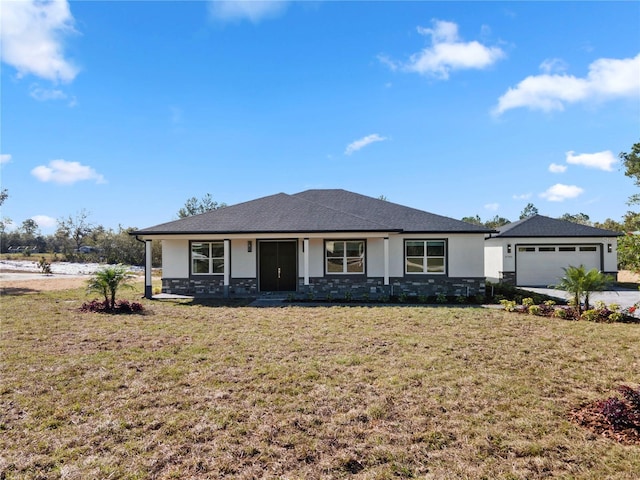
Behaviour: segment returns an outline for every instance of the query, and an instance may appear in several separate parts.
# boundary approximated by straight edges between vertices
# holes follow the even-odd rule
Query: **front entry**
[[[295,241],[261,241],[258,243],[259,251],[259,285],[260,291],[265,292],[295,291],[297,282],[297,264],[296,259],[297,249],[297,245]]]

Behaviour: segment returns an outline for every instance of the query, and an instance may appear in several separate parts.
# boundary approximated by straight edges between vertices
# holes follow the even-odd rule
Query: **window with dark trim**
[[[446,246],[444,240],[405,240],[405,273],[410,274],[446,274]]]
[[[587,252],[585,251],[593,252],[597,251],[597,247],[595,246],[582,246],[578,248],[582,252]]]
[[[192,242],[190,251],[191,257],[191,273],[194,275],[220,275],[224,274],[224,241],[214,241],[212,242]]]
[[[360,274],[364,273],[365,259],[365,240],[349,240],[341,241],[325,241],[325,266],[327,274]]]

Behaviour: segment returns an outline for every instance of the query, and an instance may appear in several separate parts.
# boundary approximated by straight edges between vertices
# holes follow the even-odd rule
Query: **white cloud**
[[[371,134],[355,141],[351,143],[347,146],[345,151],[345,155],[350,155],[355,152],[359,150],[372,143],[383,141],[387,140],[387,137],[383,137],[378,134]]]
[[[381,62],[393,70],[400,69],[404,71],[417,73],[442,79],[448,79],[451,71],[469,69],[485,69],[504,57],[504,53],[499,47],[488,47],[476,41],[466,42],[461,41],[458,32],[458,25],[452,22],[433,20],[433,28],[418,27],[417,31],[422,35],[431,36],[431,45],[419,52],[411,55],[408,62],[396,62],[383,55],[378,57]]]
[[[71,162],[60,159],[50,161],[49,166],[39,166],[30,171],[37,179],[43,182],[51,182],[63,185],[70,185],[79,181],[90,180],[94,180],[98,183],[106,183],[103,175],[99,174],[91,167],[82,165],[78,162]]]
[[[0,154],[0,164],[3,164],[11,162],[12,156],[11,154]]]
[[[29,94],[33,98],[39,101],[59,100],[63,100],[67,99],[67,95],[62,90],[53,88],[51,89],[43,88],[35,84],[31,86]]]
[[[603,100],[617,98],[635,98],[639,96],[640,90],[640,53],[636,57],[624,59],[598,59],[589,66],[589,72],[585,78],[578,78],[574,76],[563,74],[545,74],[527,77],[500,97],[492,113],[499,115],[510,109],[522,107],[548,112],[555,110],[563,110],[566,104],[590,100]]]
[[[554,163],[551,163],[548,168],[550,172],[555,173],[563,173],[567,170],[567,166]]]
[[[40,228],[45,229],[49,229],[57,225],[57,221],[56,219],[46,215],[35,215],[30,218],[37,223]]]
[[[209,12],[215,19],[223,21],[235,21],[248,20],[253,23],[258,23],[263,20],[276,17],[286,10],[288,2],[280,0],[210,0],[209,5]]]
[[[500,203],[488,203],[490,204],[485,204],[484,207],[485,209],[493,211],[497,211],[500,205],[498,204]]]
[[[617,163],[617,160],[614,154],[610,151],[604,151],[595,153],[574,155],[573,151],[566,152],[566,161],[570,164],[580,165],[591,168],[607,171],[613,171],[613,165]]]
[[[524,193],[526,194],[514,194],[512,197],[513,199],[518,200],[526,200],[531,198],[533,194],[529,193]]]
[[[585,191],[581,188],[573,185],[555,184],[544,192],[539,196],[549,201],[557,202],[561,202],[567,199],[575,198],[583,193]]]
[[[65,58],[63,40],[65,36],[71,33],[75,33],[73,26],[74,21],[67,0],[51,1],[28,0],[30,1],[3,1],[0,20],[0,33],[1,55],[3,62],[16,68],[19,77],[29,74],[56,82],[61,81],[67,82],[73,80],[78,72],[78,68]]]
[[[540,68],[544,73],[549,74],[555,72],[559,73],[560,72],[565,72],[568,67],[566,63],[561,59],[554,58],[552,59],[548,59],[544,60],[540,66]]]

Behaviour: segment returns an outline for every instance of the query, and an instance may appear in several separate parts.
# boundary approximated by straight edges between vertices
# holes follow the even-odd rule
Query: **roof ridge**
[[[298,196],[298,194],[291,195],[298,199],[323,208],[348,216],[371,223],[392,231],[401,231],[401,229],[387,225],[381,223],[359,215],[354,214],[341,210],[313,201]],[[341,191],[346,192],[351,194],[360,195],[346,190],[342,189],[312,189],[307,191]],[[372,199],[374,197],[367,197]],[[361,195],[362,196],[366,197],[368,196]],[[305,192],[298,192],[303,193]]]

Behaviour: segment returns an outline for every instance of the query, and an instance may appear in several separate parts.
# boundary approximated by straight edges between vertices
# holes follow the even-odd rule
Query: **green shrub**
[[[567,313],[565,309],[561,308],[558,308],[554,310],[553,315],[554,318],[559,318],[563,319],[567,318]]]
[[[516,310],[516,306],[517,306],[516,302],[511,300],[500,300],[500,304],[504,307],[505,311],[509,312],[513,312]]]
[[[526,307],[530,307],[534,305],[534,301],[533,298],[529,297],[527,297],[522,299],[522,305]]]
[[[598,320],[600,316],[600,312],[596,310],[592,309],[588,309],[590,310],[587,310],[582,313],[580,318],[583,320],[590,321],[594,321],[592,322],[598,321]]]
[[[609,314],[608,318],[610,322],[618,322],[622,321],[624,317],[622,313],[613,311],[613,313]]]
[[[528,308],[528,310],[529,314],[534,315],[540,315],[541,311],[541,309],[539,306],[535,305],[530,305]]]

